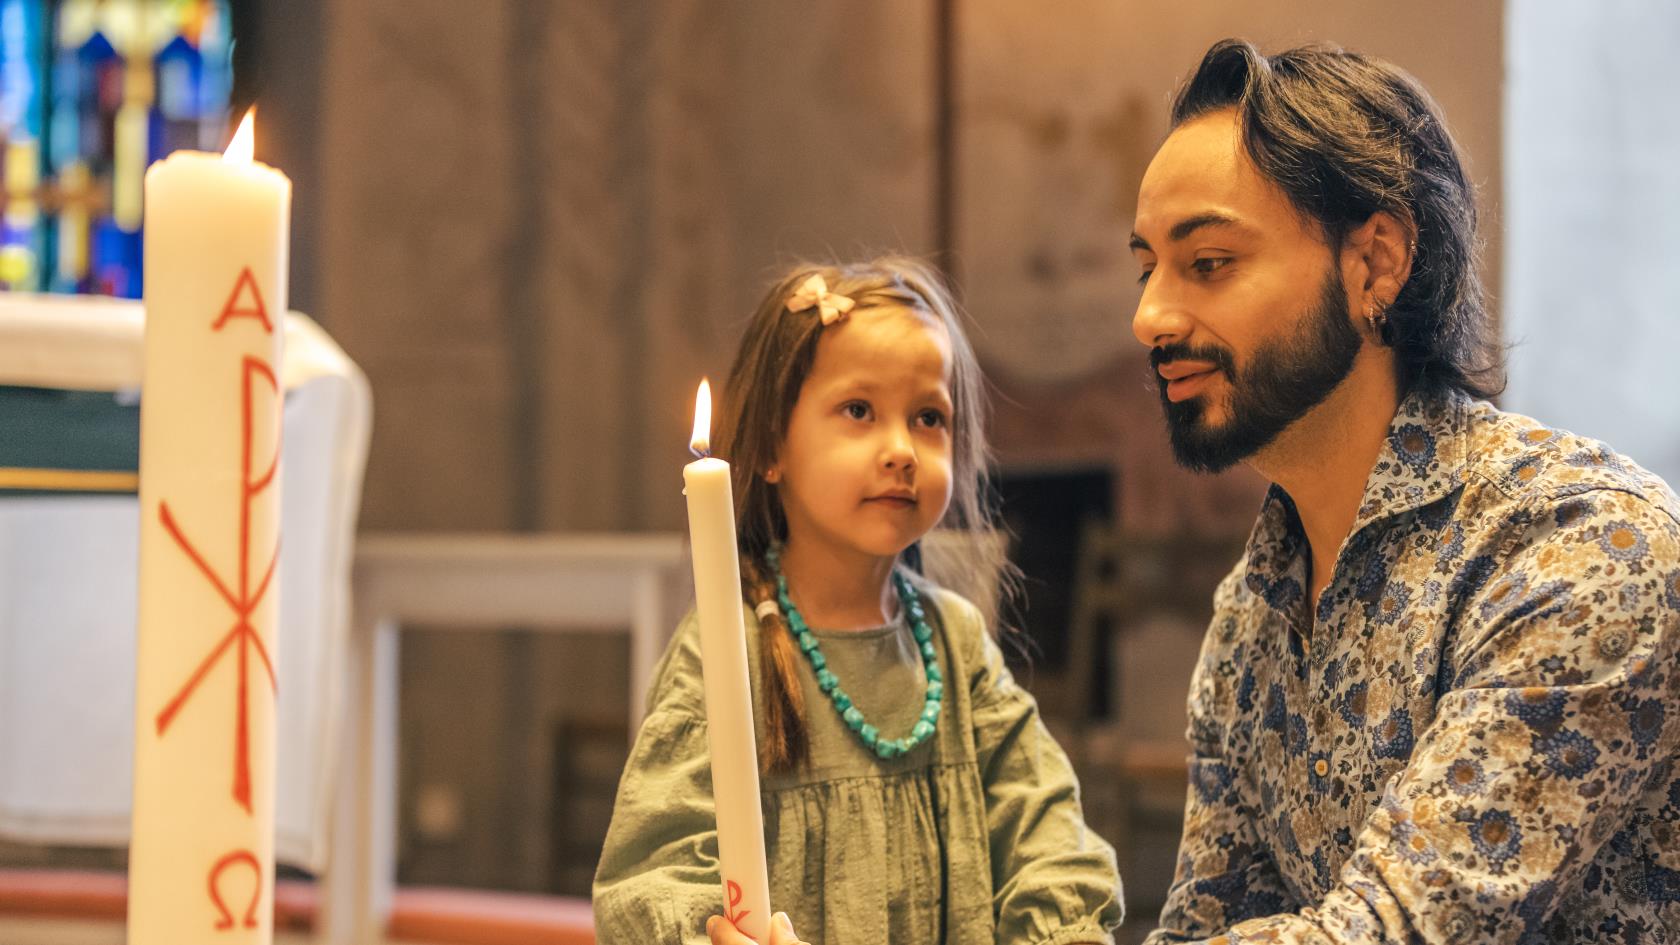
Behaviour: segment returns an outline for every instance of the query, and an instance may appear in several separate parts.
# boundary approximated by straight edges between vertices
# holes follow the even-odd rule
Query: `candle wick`
[[[709,448],[703,447],[699,447],[691,445],[690,452],[698,459],[709,458],[710,454]]]

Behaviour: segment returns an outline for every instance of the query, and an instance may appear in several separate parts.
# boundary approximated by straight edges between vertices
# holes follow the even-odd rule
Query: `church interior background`
[[[1680,34],[1680,14],[1666,4],[1623,2],[1576,10],[1535,0],[1397,5],[1196,3],[825,0],[804,4],[591,0],[0,0],[1,290],[141,297],[139,178],[148,164],[180,146],[219,151],[246,106],[260,106],[257,155],[294,180],[290,306],[313,317],[367,374],[375,410],[358,529],[371,542],[681,533],[680,481],[695,378],[721,375],[763,279],[790,258],[899,250],[932,256],[954,275],[995,393],[993,433],[1012,558],[1027,574],[1026,599],[1004,613],[1024,641],[1018,667],[1076,761],[1092,825],[1117,844],[1128,900],[1127,936],[1146,932],[1171,877],[1182,799],[1183,694],[1216,583],[1236,558],[1264,487],[1252,471],[1195,477],[1172,466],[1143,349],[1130,337],[1136,273],[1126,246],[1139,178],[1166,129],[1170,90],[1212,40],[1241,35],[1268,49],[1330,39],[1402,64],[1436,95],[1464,150],[1480,193],[1487,279],[1513,356],[1506,405],[1609,440],[1672,481],[1680,481],[1680,380],[1654,360],[1680,343],[1680,312],[1663,283],[1680,255],[1680,183],[1664,170],[1680,136],[1658,69]],[[399,887],[443,887],[585,899],[631,733],[623,706],[637,659],[621,627],[558,632],[520,620],[482,632],[425,620],[403,625],[395,668],[395,881]],[[123,850],[0,837],[0,877],[47,870],[121,871]],[[8,912],[0,892],[0,940],[120,942],[120,922],[55,940],[57,919]],[[686,606],[680,584],[664,588],[671,611]],[[281,874],[307,884],[311,871],[284,863]]]

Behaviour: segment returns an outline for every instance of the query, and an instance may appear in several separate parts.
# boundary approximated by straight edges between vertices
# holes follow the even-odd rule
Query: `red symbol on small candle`
[[[213,866],[208,876],[208,885],[212,902],[221,917],[213,927],[218,931],[234,929],[235,920],[222,895],[220,887],[221,874],[235,865],[248,865],[255,883],[242,923],[243,927],[249,929],[257,928],[256,911],[262,896],[262,871],[258,860],[252,852],[241,849],[226,854]]]
[[[742,921],[750,914],[750,910],[736,911],[736,907],[740,904],[743,898],[743,892],[740,886],[735,882],[731,880],[726,882],[728,905],[726,916],[739,929]]]
[[[182,532],[166,501],[159,504],[160,522],[227,604],[234,615],[234,623],[156,718],[156,731],[161,738],[175,717],[219,658],[232,646],[238,643],[238,687],[236,701],[235,749],[233,797],[247,813],[252,813],[249,752],[249,652],[254,649],[265,669],[272,692],[278,692],[273,664],[262,640],[249,620],[270,588],[278,557],[278,542],[254,590],[250,581],[250,524],[252,501],[275,483],[280,453],[277,435],[273,461],[259,477],[252,479],[256,381],[261,378],[278,398],[280,386],[268,364],[248,355],[244,360],[243,403],[242,497],[240,519],[238,593],[234,593]]]

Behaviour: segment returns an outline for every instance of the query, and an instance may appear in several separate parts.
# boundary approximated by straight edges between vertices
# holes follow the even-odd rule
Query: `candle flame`
[[[709,381],[703,378],[698,389],[693,430],[690,447],[695,455],[703,457],[709,454],[709,443],[712,409]]]
[[[255,106],[252,106],[246,113],[224,154],[224,159],[231,162],[250,163],[254,156],[254,120]]]

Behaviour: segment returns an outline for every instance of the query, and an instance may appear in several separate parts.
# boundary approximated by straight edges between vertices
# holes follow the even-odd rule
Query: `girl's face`
[[[800,389],[776,463],[766,477],[777,484],[791,545],[816,545],[835,557],[893,558],[940,522],[952,497],[952,401],[949,384],[952,351],[944,325],[919,311],[900,306],[859,308],[821,333],[810,373]]]

